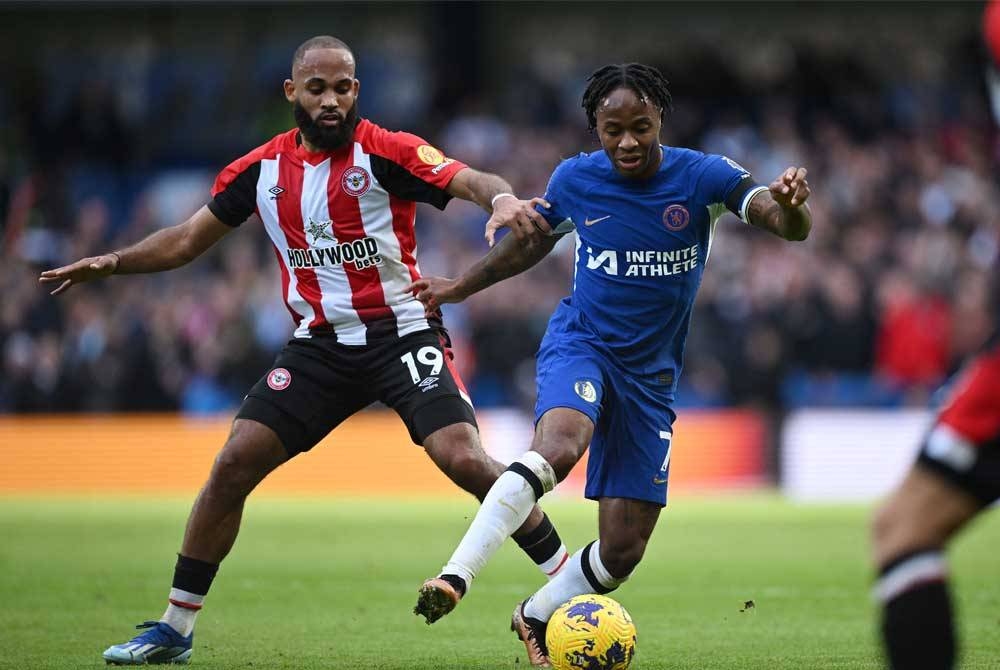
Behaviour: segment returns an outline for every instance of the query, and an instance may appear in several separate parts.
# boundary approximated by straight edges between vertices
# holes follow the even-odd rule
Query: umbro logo
[[[430,376],[423,379],[419,384],[422,392],[426,392],[435,388],[437,388],[438,384],[439,378],[435,376]]]
[[[281,187],[276,185],[267,190],[271,195],[271,199],[276,199],[286,191]]]
[[[590,218],[585,219],[584,224],[586,226],[591,226],[595,224],[603,221],[607,219],[611,218],[611,215],[607,215],[596,219],[588,219]]]

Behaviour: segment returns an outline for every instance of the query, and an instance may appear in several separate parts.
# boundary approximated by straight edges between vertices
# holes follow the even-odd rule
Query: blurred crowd
[[[815,43],[800,43],[773,60],[718,59],[714,46],[687,54],[685,61],[657,62],[673,83],[675,108],[665,122],[664,142],[730,156],[767,184],[790,164],[808,167],[814,228],[807,242],[790,244],[727,217],[718,225],[690,333],[678,402],[681,406],[751,405],[777,411],[802,406],[892,406],[923,403],[998,323],[995,297],[1000,235],[994,130],[982,82],[983,64],[972,25],[967,36],[944,49],[915,40],[908,69],[895,69]],[[186,268],[160,275],[115,277],[52,298],[36,281],[40,270],[132,243],[161,227],[181,221],[206,201],[213,176],[226,163],[292,125],[291,113],[279,92],[295,42],[260,47],[251,80],[235,83],[224,75],[232,64],[206,44],[200,53],[178,52],[140,35],[51,94],[47,89],[67,54],[54,47],[0,95],[0,344],[0,412],[181,410],[193,413],[225,411],[238,405],[247,389],[263,374],[293,327],[282,303],[275,256],[255,218]],[[598,148],[578,102],[591,64],[566,59],[562,67],[530,69],[490,91],[442,80],[426,44],[404,32],[390,42],[358,42],[362,114],[385,126],[419,132],[456,158],[507,177],[524,196],[544,193],[548,175],[561,158]],[[538,267],[444,311],[461,370],[477,406],[531,406],[534,396],[534,353],[555,303],[571,289],[573,240],[564,240]],[[454,276],[485,253],[483,211],[455,201],[443,212],[421,205],[417,225],[421,272]]]

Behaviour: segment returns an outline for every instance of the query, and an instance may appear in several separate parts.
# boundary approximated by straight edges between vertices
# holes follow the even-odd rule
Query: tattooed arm
[[[523,272],[536,264],[552,250],[558,240],[557,236],[542,237],[537,244],[529,245],[522,244],[513,234],[508,234],[481,259],[455,280],[441,277],[425,277],[412,283],[407,290],[423,303],[427,312],[432,313],[445,303],[461,302],[471,295],[480,291],[498,282]]]
[[[811,229],[811,215],[806,201],[810,194],[805,168],[789,167],[769,185],[768,191],[761,191],[752,198],[747,208],[747,216],[749,223],[790,241],[798,241],[806,239]]]

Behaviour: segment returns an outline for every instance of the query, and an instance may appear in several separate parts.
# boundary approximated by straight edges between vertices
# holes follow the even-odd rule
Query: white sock
[[[205,596],[191,593],[177,588],[172,588],[169,597],[169,604],[160,621],[168,625],[186,638],[193,631],[196,618],[203,604]]]
[[[557,481],[552,466],[537,452],[529,451],[513,462],[508,470],[501,474],[488,493],[470,526],[452,556],[442,570],[441,574],[456,574],[464,580],[468,589],[472,581],[508,537],[523,524],[538,498],[554,488]]]
[[[607,593],[612,591],[625,581],[628,577],[620,579],[613,577],[604,566],[599,555],[599,541],[595,541],[575,553],[556,577],[546,584],[530,597],[524,608],[524,615],[547,622],[554,612],[565,602],[575,596],[591,593]]]
[[[550,580],[555,578],[568,563],[570,556],[564,543],[562,543],[554,555],[546,561],[538,565],[540,569],[546,576]]]
[[[589,553],[589,564],[596,580],[600,586],[604,587],[604,592],[610,592],[616,589],[628,579],[629,575],[621,578],[613,577],[604,565],[600,557],[600,541],[596,540],[591,545],[591,549]]]

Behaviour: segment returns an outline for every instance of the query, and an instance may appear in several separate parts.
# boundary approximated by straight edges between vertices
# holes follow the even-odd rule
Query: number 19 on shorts
[[[409,352],[400,357],[402,364],[406,366],[414,384],[421,386],[423,391],[436,387],[444,362],[443,353],[438,349],[431,346],[425,346],[414,352]],[[422,376],[420,366],[424,366],[427,371],[427,376]]]

